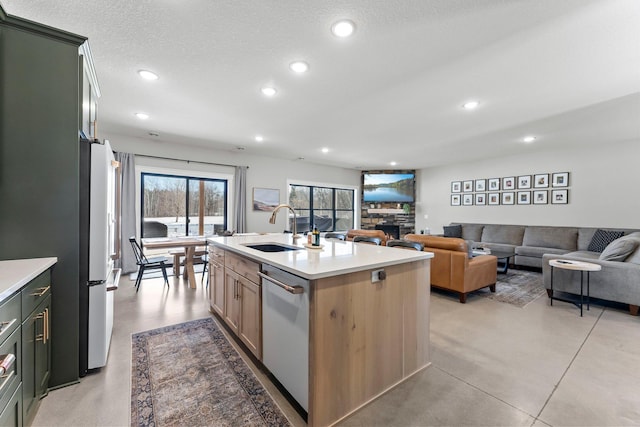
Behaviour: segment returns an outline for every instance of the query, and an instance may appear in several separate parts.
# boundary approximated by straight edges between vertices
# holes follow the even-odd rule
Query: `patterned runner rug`
[[[225,337],[212,318],[206,318],[134,334],[132,338],[132,367],[131,426],[290,426],[289,422],[252,372]]]
[[[498,280],[496,284],[496,293],[491,293],[487,287],[474,292],[470,295],[476,295],[515,305],[519,307],[524,307],[528,304],[546,293],[542,280],[542,273],[524,270],[509,269],[507,274],[498,274]]]

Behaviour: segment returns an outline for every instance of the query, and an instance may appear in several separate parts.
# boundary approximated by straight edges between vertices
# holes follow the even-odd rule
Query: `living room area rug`
[[[542,280],[542,273],[528,270],[523,270],[509,269],[506,274],[498,274],[496,285],[496,292],[492,293],[487,287],[476,291],[470,294],[471,296],[476,295],[511,304],[522,308],[546,293]]]
[[[138,333],[132,335],[131,418],[131,426],[290,426],[289,422],[277,405],[219,328],[211,317]]]

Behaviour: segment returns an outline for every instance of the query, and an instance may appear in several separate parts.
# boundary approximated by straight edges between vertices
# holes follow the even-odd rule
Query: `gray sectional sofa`
[[[625,245],[633,251],[620,257],[616,261],[601,259],[601,253],[588,250],[598,228],[533,226],[461,223],[452,223],[461,226],[462,238],[474,241],[477,246],[503,250],[512,249],[516,254],[513,260],[515,266],[537,267],[542,269],[544,284],[550,294],[551,267],[548,260],[561,258],[594,263],[603,266],[601,271],[590,273],[590,296],[620,303],[629,304],[631,314],[637,315],[640,304],[640,230],[619,228],[599,228],[603,230],[615,230],[624,231],[624,236],[611,243],[603,253],[611,252],[611,247]],[[580,290],[580,272],[554,269],[554,291],[558,291],[579,294]]]

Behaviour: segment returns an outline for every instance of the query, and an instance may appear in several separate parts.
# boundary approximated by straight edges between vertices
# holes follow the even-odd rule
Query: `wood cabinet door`
[[[261,360],[261,287],[255,283],[249,280],[244,277],[240,277],[238,281],[240,288],[240,299],[241,303],[239,329],[238,334],[240,338],[254,354],[257,358]]]
[[[225,294],[225,276],[224,267],[220,264],[212,261],[209,266],[210,270],[209,272],[210,276],[209,281],[210,289],[209,287],[210,297],[210,307],[221,316],[224,316]]]
[[[224,306],[224,312],[223,317],[225,321],[234,332],[234,333],[238,334],[238,327],[240,319],[240,310],[239,287],[238,280],[240,276],[228,268],[225,268],[224,287],[225,287],[224,298],[225,303]]]

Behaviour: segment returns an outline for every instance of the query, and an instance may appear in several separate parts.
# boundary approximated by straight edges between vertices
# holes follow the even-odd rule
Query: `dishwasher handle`
[[[294,294],[299,294],[304,293],[304,288],[300,286],[292,286],[288,285],[261,272],[258,272],[258,275],[264,279],[282,288],[288,292]]]

